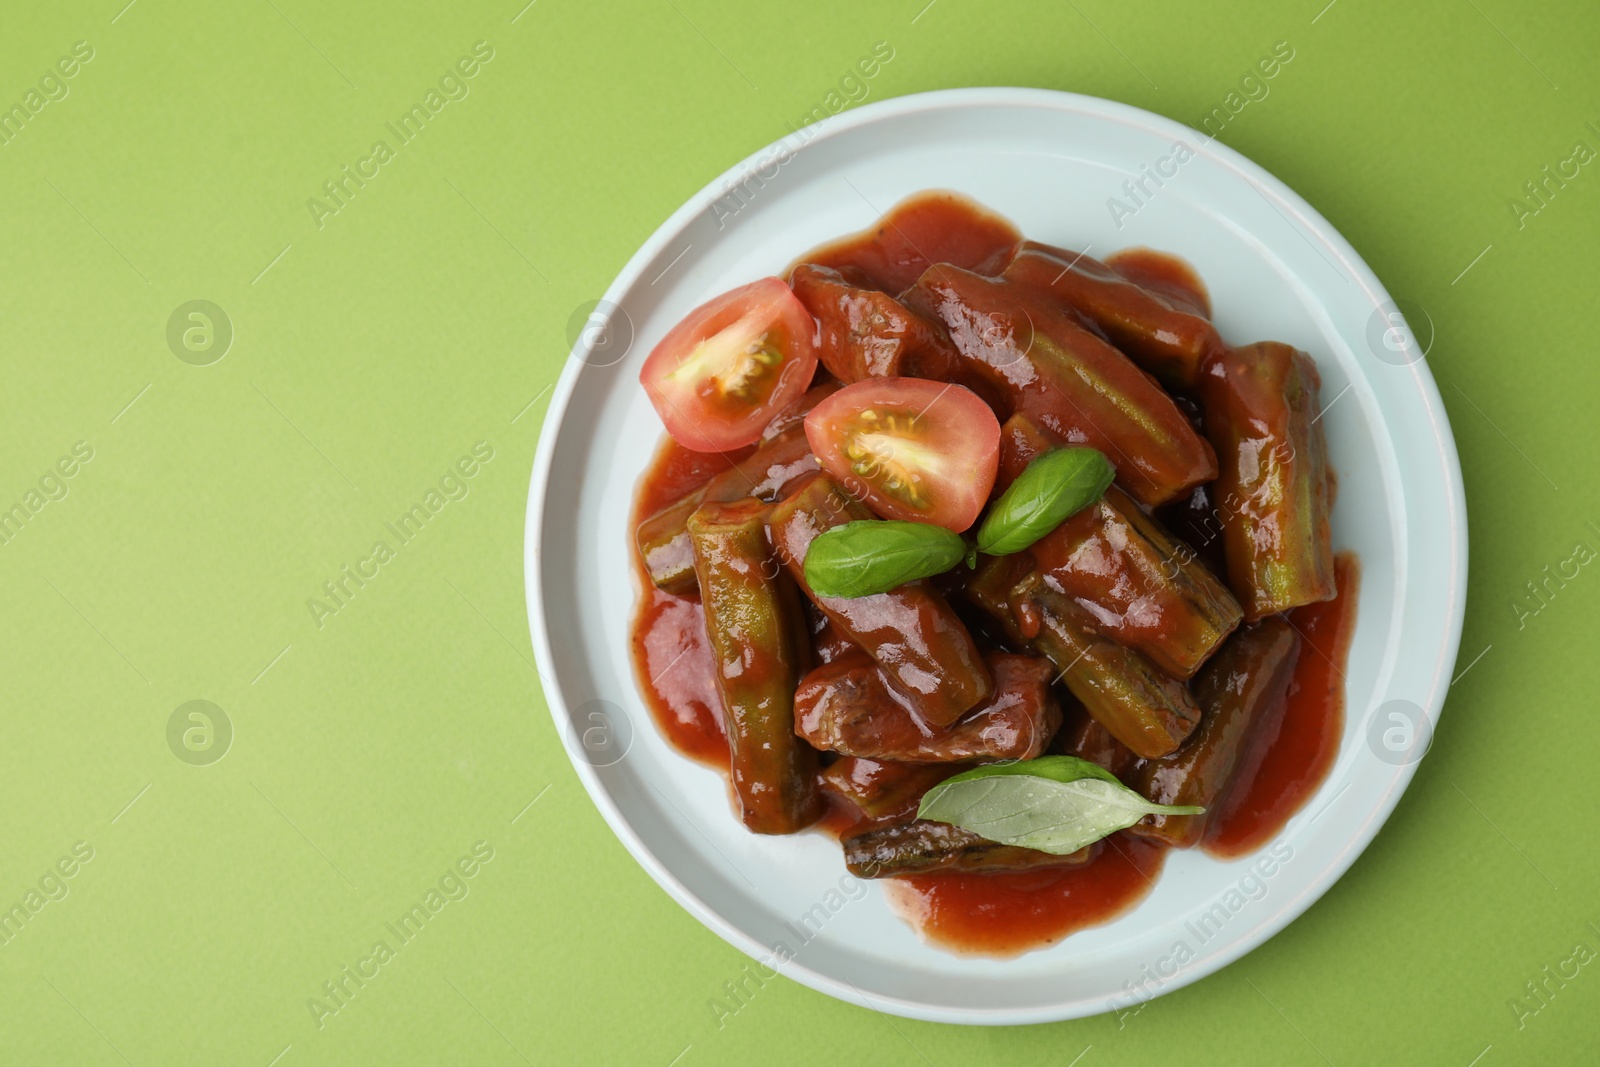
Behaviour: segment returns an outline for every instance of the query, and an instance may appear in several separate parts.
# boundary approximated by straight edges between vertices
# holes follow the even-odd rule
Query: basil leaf
[[[977,547],[988,555],[1008,555],[1028,548],[1074,514],[1098,500],[1115,477],[1114,467],[1104,455],[1092,448],[1074,447],[1051,450],[1035,458],[994,504],[977,534]]]
[[[826,531],[811,542],[803,565],[807,584],[819,596],[854,598],[885,592],[913,580],[946,572],[963,559],[968,547],[960,535],[944,527],[922,523],[893,520],[855,520]]]
[[[1187,815],[1204,814],[1204,807],[1151,804],[1097,764],[1072,756],[1047,756],[1032,760],[985,765],[949,778],[926,793],[920,802],[918,818],[953,824],[996,842],[1061,855],[1069,854],[1137,822],[1146,814]]]

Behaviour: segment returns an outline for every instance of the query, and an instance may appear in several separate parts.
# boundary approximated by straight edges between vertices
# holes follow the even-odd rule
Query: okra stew
[[[758,279],[697,307],[651,351],[640,378],[668,434],[638,489],[634,521],[641,594],[631,636],[639,684],[662,732],[684,755],[727,771],[733,811],[754,834],[833,833],[854,876],[884,880],[895,909],[928,940],[952,951],[1006,956],[1041,947],[1129,910],[1151,887],[1170,848],[1193,848],[1232,858],[1263,849],[1329,773],[1342,732],[1342,673],[1356,606],[1357,561],[1331,549],[1334,474],[1328,465],[1315,360],[1285,343],[1222,338],[1200,278],[1180,259],[1140,248],[1100,258],[1024,239],[1008,221],[951,192],[912,196],[867,230],[802,256],[783,276]]]

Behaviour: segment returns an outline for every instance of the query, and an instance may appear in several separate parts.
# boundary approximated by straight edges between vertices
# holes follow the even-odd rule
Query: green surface
[[[8,1064],[709,1063],[1402,1063],[1592,1063],[1600,1016],[1600,902],[1593,787],[1596,569],[1583,564],[1600,545],[1592,337],[1600,171],[1591,163],[1520,221],[1509,202],[1580,143],[1600,151],[1599,14],[1592,3],[1283,4],[979,4],[975,0],[773,7],[667,0],[609,9],[562,0],[344,5],[100,0],[7,10],[0,39],[0,107],[19,102],[81,40],[94,51],[0,150],[1,506],[39,507],[0,548],[6,714],[0,902],[43,905],[0,949],[0,1061]],[[531,669],[522,586],[523,515],[533,448],[574,309],[597,296],[651,230],[701,185],[820,103],[878,40],[894,46],[867,99],[954,86],[1021,84],[1104,95],[1194,123],[1282,39],[1296,57],[1221,135],[1301,193],[1346,235],[1395,295],[1426,311],[1438,333],[1429,358],[1456,429],[1471,507],[1472,586],[1460,668],[1437,741],[1391,821],[1346,877],[1289,929],[1233,967],[1128,1016],[1007,1030],[958,1029],[888,1018],[773,980],[720,1023],[708,1004],[747,962],[666,898],[612,837],[572,773]],[[224,359],[197,367],[168,349],[168,317],[197,298],[223,307],[235,333]],[[167,737],[175,708],[210,700],[233,726],[227,757],[206,767],[179,760]],[[480,40],[494,50],[409,144],[385,132]],[[377,972],[320,1026],[307,1004],[348,965]],[[377,170],[336,214],[306,206],[345,165]],[[453,899],[407,944],[385,930],[442,883]],[[335,613],[306,606],[346,565],[378,570]],[[440,483],[442,507],[407,544],[385,530]],[[361,164],[381,138],[394,158]],[[394,958],[363,964],[380,938]]]

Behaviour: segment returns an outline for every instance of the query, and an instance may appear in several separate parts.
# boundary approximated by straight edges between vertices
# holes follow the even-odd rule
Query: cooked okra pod
[[[808,660],[803,616],[792,584],[772,566],[764,522],[769,505],[750,498],[730,503],[709,502],[695,511],[687,522],[730,747],[732,782],[745,825],[756,833],[787,834],[803,829],[821,815],[822,803],[816,788],[817,754],[794,733],[794,692]]]
[[[1300,637],[1286,621],[1272,616],[1237,632],[1197,677],[1193,691],[1202,710],[1202,722],[1193,735],[1175,754],[1145,763],[1132,786],[1150,801],[1166,805],[1198,805],[1208,809],[1206,814],[1189,816],[1149,815],[1131,831],[1185,848],[1199,843],[1219,801],[1224,797],[1242,752],[1264,712],[1283,699],[1298,657]]]
[[[693,557],[686,526],[689,516],[705,502],[728,502],[748,497],[771,501],[788,482],[820,468],[810,450],[802,426],[797,426],[761,446],[747,458],[712,477],[707,483],[640,523],[636,537],[638,548],[654,585],[666,592],[680,594],[694,590],[696,582]]]
[[[1212,480],[1217,474],[1216,456],[1174,402],[1148,374],[1036,289],[978,275],[944,264],[931,267],[902,298],[911,308],[945,324],[961,358],[956,370],[957,380],[1002,406],[1004,416],[1021,411],[1062,441],[1098,448],[1115,465],[1119,482],[1140,502],[1153,505],[1175,498],[1196,485]]]
[[[1331,485],[1319,400],[1320,378],[1311,357],[1283,343],[1264,342],[1231,349],[1207,365],[1199,386],[1207,430],[1222,464],[1216,484],[1215,505],[1221,528],[1230,584],[1250,621],[1306,604],[1331,599],[1336,595],[1330,525]]]
[[[769,538],[776,557],[816,606],[874,659],[915,713],[932,726],[947,726],[990,697],[992,680],[972,637],[941,594],[925,580],[912,581],[887,592],[854,598],[825,597],[814,594],[804,578],[804,562],[811,542],[824,531],[853,520],[873,518],[872,513],[824,474],[812,475],[774,506],[768,521]]]
[[[1096,629],[1093,616],[1067,596],[1049,588],[1025,556],[995,557],[978,570],[966,587],[967,597],[998,620],[1014,641],[1025,642],[1054,663],[1066,687],[1113,736],[1142,758],[1154,758],[1172,753],[1190,735],[1200,716],[1186,685],[1161,671],[1140,653],[1104,636]]]
[[[1177,307],[1157,293],[1134,282],[1106,264],[1085,255],[1029,241],[1024,243],[1004,274],[1016,283],[1037,287],[1087,319],[1132,360],[1170,386],[1189,388],[1195,384],[1206,361],[1226,347],[1209,319]]]
[[[1189,679],[1238,624],[1243,612],[1229,590],[1196,559],[1192,550],[1175,539],[1115,485],[1099,501],[1068,519],[1030,549],[1048,585],[1078,602],[1093,615],[1097,630],[1148,657],[1159,668],[1179,679]]]
[[[1099,853],[1099,842],[1073,853],[1061,855],[993,842],[965,829],[939,822],[916,820],[909,823],[869,830],[843,839],[846,864],[851,873],[861,878],[882,878],[942,871],[985,873],[1083,865]]]

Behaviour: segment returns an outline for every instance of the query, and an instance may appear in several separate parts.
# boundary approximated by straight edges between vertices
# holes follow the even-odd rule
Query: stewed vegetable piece
[[[1087,445],[1101,451],[1116,466],[1119,483],[1143,503],[1154,506],[1217,476],[1217,458],[1167,393],[1125,355],[1034,290],[941,264],[930,268],[903,297],[909,306],[944,323],[961,357],[956,378],[1003,407],[1002,418],[1021,411],[1065,443]]]
[[[948,379],[957,359],[956,353],[943,326],[908,309],[892,296],[873,287],[856,269],[839,270],[803,263],[791,271],[790,282],[796,295],[818,322],[818,360],[835,377],[848,384],[870,377],[908,376],[942,381]]]
[[[1008,280],[1040,289],[1089,321],[1130,358],[1170,387],[1193,388],[1206,361],[1226,348],[1210,320],[1174,303],[1156,291],[1136,283],[1110,266],[1084,254],[1029,241],[1024,243],[1004,274]]]
[[[1179,679],[1189,679],[1239,623],[1243,613],[1229,590],[1202,565],[1188,547],[1180,544],[1115,485],[1102,500],[1070,518],[1030,549],[1048,587],[1073,599],[1094,616],[1096,629],[1148,657],[1158,668]]]
[[[971,765],[964,763],[920,764],[844,756],[825,768],[821,776],[822,788],[849,802],[869,820],[905,820],[913,815],[923,794],[934,785]]]
[[[660,449],[631,516],[642,592],[631,636],[640,683],[664,734],[693,759],[727,765],[735,810],[752,832],[787,835],[815,824],[839,838],[853,876],[900,879],[885,896],[928,940],[960,949],[1010,956],[1115,917],[1149,890],[1169,849],[1195,847],[1232,859],[1268,840],[1319,786],[1344,733],[1341,671],[1354,621],[1353,561],[1340,555],[1336,590],[1328,441],[1345,420],[1322,418],[1319,371],[1308,355],[1276,341],[1230,347],[1213,321],[1206,286],[1187,263],[1143,247],[1091,255],[1024,239],[1011,224],[953,192],[929,191],[903,201],[866,230],[803,255],[781,272],[698,306],[651,351],[640,379],[674,441]]]
[[[805,438],[804,419],[814,407],[838,388],[835,382],[814,387],[771,420],[753,452],[640,523],[636,533],[636,544],[652,582],[663,591],[682,594],[695,589],[692,553],[686,529],[687,518],[706,501],[728,502],[748,496],[765,501],[775,500],[791,483],[820,467]]]
[[[1197,731],[1178,751],[1167,757],[1148,761],[1139,771],[1133,785],[1147,800],[1164,805],[1197,805],[1209,810],[1203,815],[1150,815],[1130,832],[1155,837],[1177,847],[1191,847],[1201,841],[1209,817],[1226,790],[1256,723],[1285,695],[1300,647],[1300,637],[1288,623],[1274,616],[1251,625],[1236,633],[1198,676],[1194,689],[1204,717]]]
[[[816,606],[881,666],[892,684],[921,718],[934,726],[947,726],[988,698],[993,688],[989,672],[971,635],[944,598],[930,583],[920,579],[888,592],[853,598],[816,596],[804,579],[804,562],[811,542],[822,533],[852,520],[871,519],[871,513],[824,474],[812,475],[774,506],[767,525],[774,554]]]
[[[1079,866],[1091,861],[1101,847],[1098,842],[1076,852],[1059,855],[1028,848],[998,844],[967,830],[941,822],[917,820],[908,823],[868,830],[843,840],[846,865],[852,874],[864,878],[884,878],[941,871],[990,873]]]
[[[1222,462],[1215,488],[1217,516],[1221,524],[1229,581],[1249,621],[1336,595],[1330,520],[1332,489],[1319,401],[1320,377],[1310,357],[1285,343],[1263,342],[1232,349],[1206,366],[1199,387],[1208,433]]]
[[[732,503],[707,503],[690,515],[688,526],[725,717],[734,789],[746,827],[760,834],[789,834],[804,828],[821,815],[822,803],[816,789],[817,753],[794,735],[793,694],[810,657],[803,617],[793,584],[773,567],[763,528],[768,505],[749,497]]]
[[[795,697],[796,731],[815,747],[851,756],[912,762],[943,762],[1032,758],[1040,754],[1060,723],[1060,712],[1049,688],[1055,670],[1049,662],[1034,656],[994,653],[985,658],[995,682],[992,696],[953,726],[942,729],[925,724],[893,687],[881,669],[862,651],[814,669],[802,679]]]
[[[1021,557],[997,557],[982,567],[964,587],[968,598],[998,621],[1015,641],[1025,642],[1056,665],[1067,688],[1115,738],[1146,759],[1166,755],[1177,749],[1199,721],[1199,712],[1186,686],[1159,670],[1141,654],[1099,633],[1090,614],[1066,596],[1049,588],[1028,560]]]

